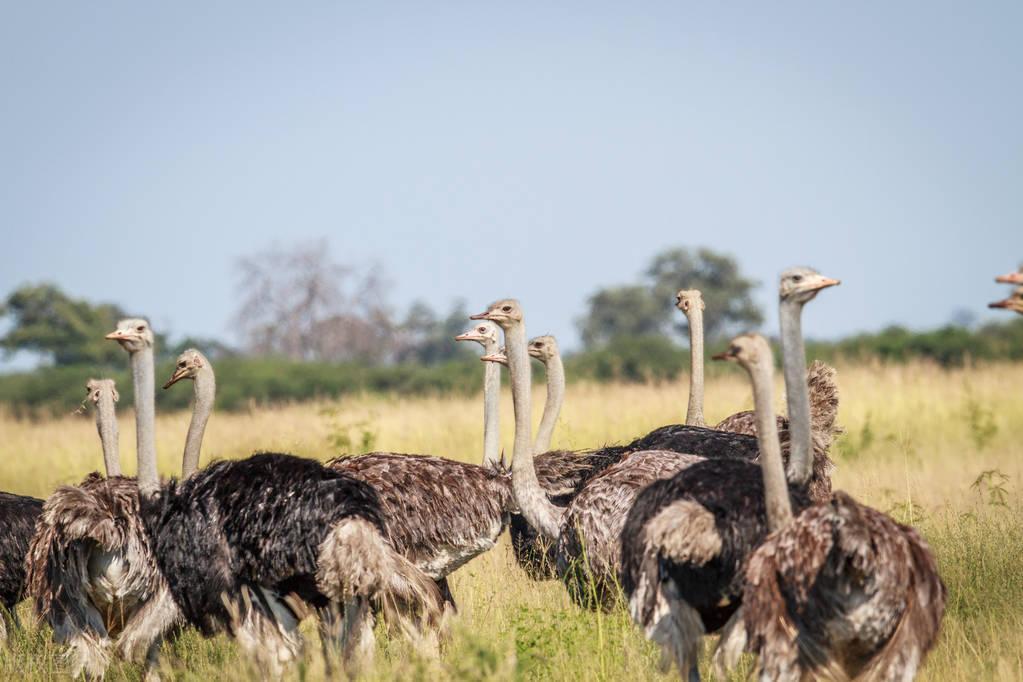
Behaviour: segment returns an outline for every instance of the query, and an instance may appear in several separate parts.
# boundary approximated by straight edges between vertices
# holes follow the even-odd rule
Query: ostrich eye
[[[481,333],[481,334],[486,332],[486,328],[481,326],[481,327],[478,328],[478,332]]]
[[[510,306],[507,305],[502,307],[502,311],[507,313],[511,311],[511,306]]]
[[[143,332],[145,329],[146,328],[142,325],[140,325],[135,329],[139,332]]]
[[[185,361],[181,361],[178,363],[178,367],[181,368],[185,368],[186,364]]]
[[[792,279],[793,279],[793,281],[798,283],[798,282],[802,281],[803,278],[802,275],[794,275]]]

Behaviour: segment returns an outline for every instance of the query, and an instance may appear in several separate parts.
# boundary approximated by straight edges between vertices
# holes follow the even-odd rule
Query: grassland
[[[921,528],[936,553],[950,596],[941,639],[920,677],[931,680],[1023,679],[1023,508],[1019,491],[1023,464],[1023,365],[995,365],[951,371],[912,365],[840,367],[841,421],[848,431],[835,448],[835,484],[865,501]],[[522,576],[505,544],[454,574],[452,587],[461,608],[449,643],[439,660],[422,660],[381,631],[376,667],[368,679],[551,680],[628,680],[674,678],[658,672],[658,653],[642,639],[623,610],[604,615],[580,611],[568,601],[559,583],[534,583]],[[324,459],[340,451],[370,448],[437,454],[478,461],[481,438],[481,405],[474,399],[361,396],[336,403],[295,405],[213,417],[208,430],[203,459],[243,457],[255,450],[281,450]],[[45,497],[57,484],[73,483],[102,463],[92,420],[70,415],[56,420],[29,422],[0,417],[0,489]],[[673,383],[654,386],[571,385],[555,445],[576,448],[623,440],[682,417],[685,403],[685,385]],[[249,679],[254,673],[227,639],[203,640],[190,632],[163,650],[162,675],[167,679]],[[45,630],[29,626],[0,655],[0,677],[32,680],[67,675],[59,649],[50,644]],[[751,405],[747,384],[737,372],[715,379],[707,390],[708,418],[715,419]],[[162,472],[170,476],[178,466],[189,415],[177,412],[158,417],[157,434]],[[121,457],[127,471],[133,471],[134,431],[129,410],[121,418]],[[320,679],[325,671],[312,636],[307,661],[292,674],[298,679]],[[138,667],[120,663],[111,668],[110,679],[138,679]],[[504,397],[504,442],[511,446],[510,399]],[[27,603],[20,608],[23,621],[32,623]]]

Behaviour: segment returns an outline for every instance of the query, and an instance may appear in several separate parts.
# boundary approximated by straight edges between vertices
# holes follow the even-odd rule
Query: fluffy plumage
[[[5,611],[0,622],[0,644],[6,639],[8,622],[14,624],[14,608],[26,596],[26,579],[25,558],[34,530],[36,521],[42,511],[43,501],[35,498],[0,492],[0,603]]]
[[[743,570],[748,554],[766,537],[767,529],[763,479],[760,467],[746,461],[719,459],[696,463],[671,477],[654,482],[639,494],[626,520],[622,534],[622,583],[634,620],[642,626],[649,638],[679,652],[676,660],[694,662],[700,633],[719,630],[738,608],[742,598]],[[659,529],[663,522],[659,514],[681,501],[688,502],[705,510],[713,517],[713,528],[700,517],[700,523],[692,529],[676,532],[690,535],[685,545],[679,542],[666,542]],[[789,487],[793,509],[800,510],[810,505],[810,500],[805,490]],[[682,642],[664,640],[678,632],[690,633]],[[667,620],[680,623],[680,627],[668,627]],[[687,507],[686,518],[698,517]]]
[[[304,604],[323,609],[342,600],[356,607],[371,600],[404,623],[435,625],[442,612],[442,596],[434,583],[393,549],[389,541],[381,503],[376,491],[364,482],[311,460],[267,452],[244,460],[215,462],[183,482],[172,482],[151,498],[143,498],[142,515],[153,542],[157,562],[187,622],[209,635],[222,629],[232,633],[273,671],[298,655],[295,632]],[[364,631],[345,636],[366,637]]]
[[[861,504],[843,492],[835,492],[827,503],[808,508],[780,532],[774,533],[750,556],[743,598],[743,617],[750,649],[758,654],[761,673],[772,680],[816,679],[821,677],[905,680],[913,678],[920,663],[936,641],[947,596],[928,545],[915,530]]]
[[[148,535],[139,516],[138,486],[135,479],[123,477],[105,478],[93,472],[78,486],[61,486],[46,501],[28,552],[28,592],[33,597],[36,613],[53,627],[55,641],[71,645],[73,674],[86,671],[91,675],[103,675],[111,646],[123,644],[127,647],[121,652],[131,657],[143,653],[180,617],[168,598],[167,585],[156,565]],[[153,609],[143,609],[147,602],[155,599]]]

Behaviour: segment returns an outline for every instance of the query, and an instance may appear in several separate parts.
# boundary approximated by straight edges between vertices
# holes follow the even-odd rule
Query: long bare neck
[[[792,520],[792,515],[773,404],[772,374],[769,357],[749,368],[753,387],[759,449],[764,486],[769,531],[778,530]]]
[[[212,412],[215,398],[216,388],[215,375],[208,363],[202,367],[194,378],[194,398],[192,415],[187,434],[182,462],[182,478],[188,478],[197,470],[200,458],[201,446],[207,422]]]
[[[113,395],[105,392],[100,395],[96,408],[96,423],[103,450],[104,464],[107,477],[120,476],[121,472],[119,456],[119,433]]]
[[[547,393],[545,405],[534,446],[534,453],[542,453],[550,450],[550,444],[563,403],[565,387],[565,375],[562,361],[559,353],[555,353],[545,362]]]
[[[483,465],[489,467],[494,467],[498,465],[500,458],[500,429],[499,422],[500,402],[501,366],[495,362],[485,362],[484,383],[484,442]],[[484,347],[486,354],[497,353],[499,346],[498,341],[494,340],[486,343]]]
[[[686,424],[692,426],[706,427],[703,411],[704,399],[704,336],[702,311],[698,305],[694,305],[688,315],[688,321],[690,333],[690,378],[689,395]]]
[[[526,345],[525,329],[523,323],[516,323],[505,331],[506,352],[511,379],[515,425],[512,470],[513,493],[520,511],[530,525],[547,538],[553,540],[558,538],[562,512],[550,502],[540,485],[534,467],[531,432],[531,367]]]
[[[131,359],[136,417],[136,432],[138,467],[138,483],[140,491],[148,493],[153,492],[159,487],[155,447],[155,404],[153,351],[150,346],[131,354]]]
[[[783,300],[780,306],[781,337],[786,396],[791,441],[788,474],[790,481],[798,485],[805,484],[810,475],[812,467],[812,441],[810,403],[806,380],[806,369],[805,350],[801,327],[802,304]]]

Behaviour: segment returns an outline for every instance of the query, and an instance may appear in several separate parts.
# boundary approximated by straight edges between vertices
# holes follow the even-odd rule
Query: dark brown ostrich
[[[19,626],[15,606],[26,597],[26,571],[25,558],[35,527],[36,522],[42,511],[43,501],[36,498],[4,492],[0,492],[0,646],[6,641],[10,629]]]

